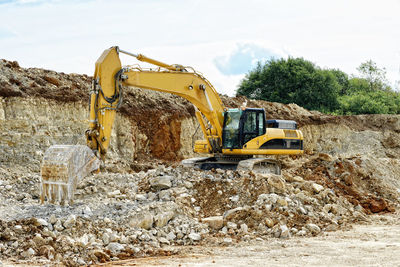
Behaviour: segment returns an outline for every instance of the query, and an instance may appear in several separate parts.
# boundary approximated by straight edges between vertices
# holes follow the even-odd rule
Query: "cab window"
[[[223,148],[230,148],[230,149],[234,148],[238,148],[240,147],[239,136],[239,128],[241,112],[238,108],[234,110],[228,110],[225,114],[224,122],[223,135]]]

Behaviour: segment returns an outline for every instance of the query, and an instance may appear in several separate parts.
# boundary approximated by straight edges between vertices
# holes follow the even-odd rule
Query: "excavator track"
[[[66,202],[69,204],[73,204],[74,194],[78,182],[84,177],[93,171],[99,169],[100,165],[100,161],[93,153],[89,147],[82,145],[53,145],[46,150],[41,166],[41,192],[40,201],[42,205],[46,200],[51,203],[58,203],[63,204]]]
[[[271,173],[279,175],[281,174],[281,165],[279,160],[268,158],[260,158],[238,157],[201,157],[197,158],[186,159],[181,162],[181,164],[187,167],[191,167],[200,169],[204,170],[208,170],[220,168],[221,169],[236,170],[245,171],[264,174]]]

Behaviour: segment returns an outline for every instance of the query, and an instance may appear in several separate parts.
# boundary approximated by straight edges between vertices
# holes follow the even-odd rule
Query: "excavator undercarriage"
[[[217,155],[219,156],[203,157],[186,159],[181,162],[183,166],[197,168],[203,170],[221,169],[230,170],[246,171],[249,172],[251,171],[255,173],[271,173],[279,175],[281,174],[281,166],[280,161],[275,159],[263,157],[255,157],[246,155],[244,156],[233,156]]]

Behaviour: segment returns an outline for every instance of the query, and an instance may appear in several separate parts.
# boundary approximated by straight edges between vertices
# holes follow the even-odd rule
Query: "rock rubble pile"
[[[300,176],[296,174],[302,169],[294,166],[308,164],[314,160],[323,160],[327,156],[321,155],[308,160],[286,158],[286,164],[292,163],[292,168],[285,169],[281,175],[225,170],[200,171],[180,166],[158,165],[148,171],[128,174],[106,172],[90,176],[81,181],[76,192],[76,202],[73,206],[39,205],[38,175],[26,175],[21,172],[15,174],[8,179],[4,179],[7,170],[3,169],[0,190],[2,198],[0,209],[2,216],[0,223],[0,251],[3,259],[12,259],[22,262],[61,262],[68,265],[82,265],[149,255],[168,255],[176,252],[175,246],[186,245],[230,245],[262,238],[289,238],[293,236],[311,236],[345,227],[354,222],[369,221],[367,214],[371,212],[367,207],[321,182],[310,180],[308,176]]]

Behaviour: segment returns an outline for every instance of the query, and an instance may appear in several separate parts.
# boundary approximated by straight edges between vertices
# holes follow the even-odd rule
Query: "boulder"
[[[153,189],[157,190],[161,190],[171,188],[172,184],[171,179],[172,181],[172,177],[170,176],[158,176],[150,179],[150,185]]]
[[[193,241],[197,241],[201,240],[201,235],[197,233],[191,233],[187,236]]]
[[[203,217],[202,222],[207,224],[210,228],[217,230],[221,229],[223,226],[223,221],[224,223],[223,216],[213,216],[211,217],[204,218]]]
[[[280,228],[280,236],[278,237],[283,238],[289,238],[290,236],[290,232],[287,226],[285,225],[281,225]]]
[[[147,230],[151,229],[154,221],[153,215],[151,213],[145,212],[143,213],[136,214],[131,218],[130,222],[130,226],[133,227],[139,227]]]
[[[124,250],[124,246],[123,245],[116,242],[110,242],[112,243],[108,244],[106,248],[112,252],[112,254],[115,254],[123,250]]]
[[[271,192],[282,193],[284,193],[286,189],[286,185],[284,179],[280,176],[271,174],[268,178],[267,180],[269,185],[270,185]]]
[[[306,225],[306,228],[313,234],[317,234],[321,231],[320,227],[315,224],[310,223]]]
[[[76,216],[74,214],[70,214],[72,215],[69,215],[63,224],[63,226],[67,229],[72,227],[75,226],[76,222]]]
[[[173,211],[167,211],[169,212],[164,212],[157,214],[154,218],[155,226],[159,227],[163,227],[163,226],[167,225],[167,224],[170,220],[174,218],[175,214]]]

